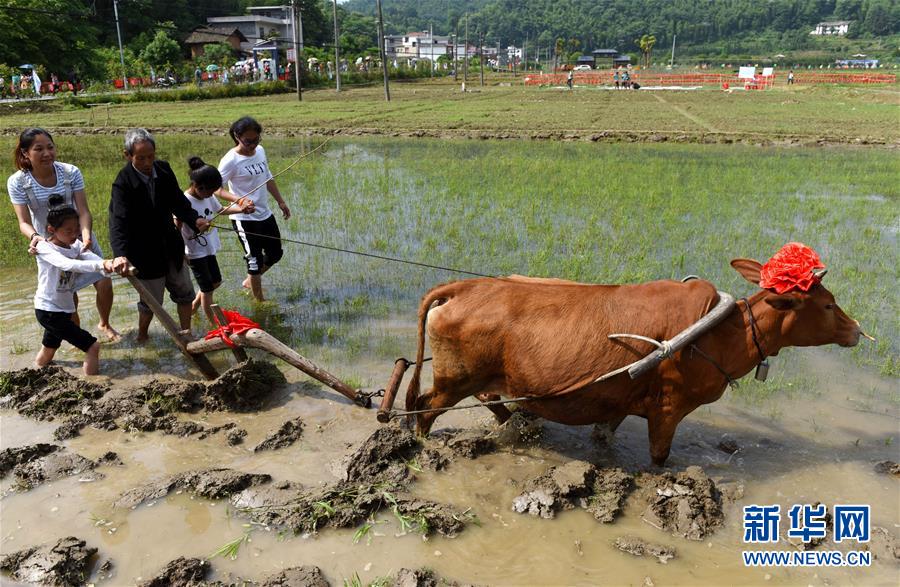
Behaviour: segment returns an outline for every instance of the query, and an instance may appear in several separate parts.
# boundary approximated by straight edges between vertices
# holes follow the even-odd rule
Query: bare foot
[[[121,340],[121,336],[119,332],[109,325],[104,325],[100,324],[102,325],[98,325],[98,330],[106,336],[109,342],[118,342]]]
[[[250,289],[251,287],[251,277],[248,275],[242,283],[242,287],[246,289]]]

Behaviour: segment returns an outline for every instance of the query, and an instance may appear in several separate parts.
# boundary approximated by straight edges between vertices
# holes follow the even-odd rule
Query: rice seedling
[[[252,528],[248,528],[241,536],[224,544],[210,555],[206,558],[210,559],[218,557],[228,558],[231,560],[236,560],[242,545],[250,542],[251,538]]]

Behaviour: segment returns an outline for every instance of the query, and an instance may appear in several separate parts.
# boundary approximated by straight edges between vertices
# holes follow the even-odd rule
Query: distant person
[[[59,83],[59,79],[56,73],[52,72],[50,77],[51,93],[55,95],[59,92],[60,87]]]
[[[71,68],[69,72],[68,77],[69,82],[74,96],[76,96],[79,88],[79,82],[77,72],[75,68]]]
[[[267,61],[264,65],[264,76],[267,81],[272,79],[271,64]]]
[[[569,70],[566,83],[569,90],[573,90],[574,72],[573,70]]]
[[[194,73],[195,81],[198,87],[202,85],[202,71],[199,66],[197,66]]]
[[[794,74],[793,70],[790,70],[787,77],[787,81],[788,85],[793,85],[794,83]]]
[[[618,69],[616,69],[613,77],[615,89],[619,89],[620,85],[620,75]]]
[[[268,204],[268,194],[273,195],[286,221],[291,217],[291,211],[281,195],[270,170],[264,148],[260,145],[262,126],[254,119],[247,116],[234,122],[228,131],[235,145],[219,162],[218,168],[224,182],[228,184],[230,192],[239,198],[246,197],[253,202],[254,211],[232,215],[232,224],[244,251],[247,268],[247,276],[241,285],[250,289],[255,300],[264,301],[261,278],[283,255],[278,224]]]
[[[49,237],[37,243],[38,286],[34,298],[35,314],[38,322],[44,329],[40,350],[35,358],[35,365],[41,368],[51,362],[62,341],[66,341],[86,353],[82,367],[84,375],[96,375],[99,370],[100,343],[94,336],[81,328],[72,318],[76,310],[75,299],[76,274],[112,273],[113,260],[104,260],[85,248],[80,240],[79,214],[73,207],[65,205],[63,196],[55,193],[50,199],[50,209],[47,216],[47,224],[44,228]]]
[[[16,99],[20,99],[20,88],[22,77],[18,72],[13,72],[11,79],[11,91],[13,95]]]
[[[156,160],[155,140],[149,132],[141,128],[126,131],[124,146],[124,152],[127,162],[113,182],[109,207],[109,232],[117,270],[130,262],[138,271],[137,278],[160,305],[163,301],[164,290],[168,290],[172,301],[177,305],[178,317],[183,334],[190,335],[191,305],[195,296],[188,269],[184,261],[184,240],[172,220],[173,215],[200,234],[208,228],[208,221],[200,217],[187,200],[179,186],[175,175],[167,162]],[[139,316],[137,342],[142,343],[148,341],[153,312],[142,298],[138,305]]]
[[[36,245],[49,236],[47,229],[50,198],[55,195],[63,198],[63,204],[76,210],[79,218],[81,246],[99,257],[104,256],[92,228],[93,217],[88,206],[83,175],[78,167],[56,160],[56,146],[49,132],[40,128],[27,128],[19,136],[14,154],[14,165],[18,170],[7,179],[7,190],[17,218],[19,230],[29,243],[29,252],[36,253]],[[72,291],[76,292],[92,284],[96,291],[96,305],[99,317],[98,329],[111,341],[118,340],[120,334],[110,325],[110,315],[113,304],[113,288],[110,280],[99,273],[82,273],[73,279]],[[78,321],[77,311],[73,309],[74,319]],[[77,308],[77,294],[74,302]]]
[[[185,224],[179,224],[185,244],[185,253],[188,259],[188,263],[200,290],[192,303],[192,312],[201,306],[211,324],[215,324],[216,320],[211,307],[213,303],[213,293],[221,284],[222,278],[216,255],[221,246],[218,230],[213,227],[206,233],[199,236]],[[223,186],[222,177],[217,168],[207,164],[199,157],[190,157],[188,163],[189,167],[190,187],[183,193],[199,217],[211,222],[219,214],[234,214],[252,212],[253,208],[249,198],[239,205],[233,205],[223,211],[223,207],[214,194]]]
[[[626,69],[627,70],[623,71],[622,78],[623,89],[630,89],[631,86],[630,75],[629,71]]]

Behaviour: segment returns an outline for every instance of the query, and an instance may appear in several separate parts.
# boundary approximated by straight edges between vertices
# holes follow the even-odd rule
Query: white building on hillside
[[[828,22],[821,22],[817,24],[815,29],[809,33],[812,35],[843,35],[847,34],[850,25],[852,21],[832,21]]]

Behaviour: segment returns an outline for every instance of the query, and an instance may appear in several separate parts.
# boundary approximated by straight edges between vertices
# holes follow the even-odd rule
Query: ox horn
[[[820,269],[813,269],[813,273],[816,278],[821,281],[822,279],[826,274],[828,270],[826,268],[822,268]]]

